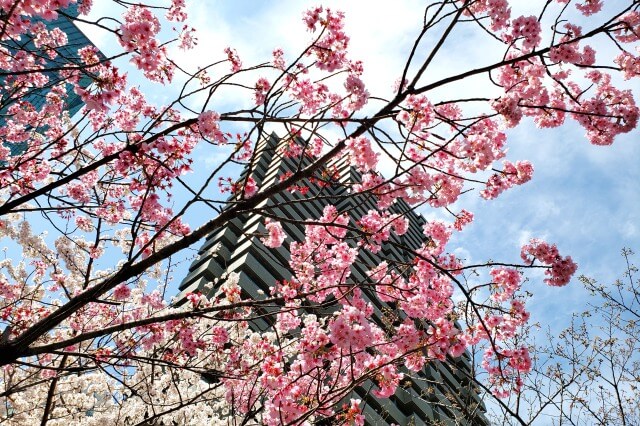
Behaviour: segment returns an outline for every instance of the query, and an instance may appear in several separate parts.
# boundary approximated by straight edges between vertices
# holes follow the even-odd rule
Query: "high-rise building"
[[[375,399],[370,392],[376,387],[372,382],[366,382],[355,390],[348,398],[360,398],[364,403],[364,414],[369,425],[395,424],[400,425],[486,425],[485,409],[471,377],[470,357],[466,353],[461,357],[443,362],[430,362],[420,373],[406,374],[397,392],[388,399]],[[292,278],[288,266],[289,255],[288,243],[277,249],[268,249],[261,242],[259,236],[265,233],[264,218],[256,213],[247,213],[233,219],[228,225],[209,235],[180,287],[183,293],[197,291],[207,293],[210,283],[230,272],[239,273],[239,283],[247,297],[261,298],[276,281]],[[278,193],[256,208],[281,219],[282,225],[290,241],[302,241],[304,237],[304,225],[298,222],[320,217],[325,206],[330,203],[340,211],[348,211],[351,217],[360,217],[376,207],[375,199],[367,196],[355,197],[348,192],[349,187],[359,176],[342,158],[328,167],[336,179],[335,184],[324,188],[314,197],[304,197],[297,192]],[[411,224],[404,236],[394,236],[394,244],[384,244],[378,254],[363,253],[352,269],[351,276],[355,282],[367,282],[366,270],[380,263],[382,258],[411,261],[412,257],[400,248],[404,246],[416,250],[424,241],[422,230],[425,220],[410,209],[406,203],[399,201],[392,206],[393,212],[405,214]],[[260,187],[268,187],[284,174],[296,170],[300,165],[300,158],[289,158],[282,155],[282,141],[273,134],[258,144],[254,163],[250,175]],[[375,318],[379,325],[390,321],[389,306],[370,295],[367,300],[375,306]],[[261,319],[251,323],[254,328],[265,331],[271,326],[267,320]]]
[[[64,83],[67,95],[65,108],[70,117],[77,113],[84,104],[80,96],[74,92],[72,85],[64,82],[64,77],[59,70],[77,65],[83,65],[78,54],[78,49],[94,45],[75,24],[71,18],[79,15],[77,4],[72,4],[67,8],[61,10],[56,19],[50,20],[39,18],[32,18],[33,23],[41,23],[49,31],[57,28],[66,34],[68,43],[57,47],[37,47],[32,34],[24,34],[17,38],[8,38],[0,42],[0,46],[5,47],[11,56],[19,52],[27,52],[35,58],[42,58],[41,72],[48,78],[48,82],[43,86],[33,87],[20,96],[15,96],[14,91],[10,89],[1,91],[0,102],[0,125],[4,124],[7,118],[7,109],[14,103],[18,101],[26,101],[37,110],[41,109],[46,101],[46,96],[53,86]],[[25,151],[27,142],[6,144],[11,151],[11,155],[16,155]],[[85,89],[94,81],[89,74],[84,74],[79,80],[79,85]],[[1,74],[0,79],[0,87],[4,88],[6,83],[12,85],[12,78],[10,74]],[[49,49],[55,50],[55,58],[48,54]],[[102,61],[106,59],[98,50],[98,55]]]

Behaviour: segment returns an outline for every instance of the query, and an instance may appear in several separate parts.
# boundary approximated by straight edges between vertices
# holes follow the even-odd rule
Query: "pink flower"
[[[603,6],[603,0],[584,0],[583,3],[576,3],[575,5],[578,10],[585,16],[589,16],[600,12]]]
[[[246,197],[250,197],[254,195],[257,191],[257,185],[255,181],[252,177],[249,177],[246,181],[244,187],[244,193]]]
[[[431,238],[433,242],[438,244],[438,246],[443,247],[447,244],[450,237],[452,233],[450,227],[445,223],[441,221],[437,220],[433,220],[424,225],[424,233],[426,236]]]
[[[125,283],[122,283],[119,285],[114,289],[113,296],[116,300],[122,301],[127,299],[130,297],[131,291]]]
[[[185,25],[179,35],[179,45],[180,49],[184,50],[188,50],[193,48],[197,43],[197,39],[194,35],[195,29],[189,27]]]
[[[332,72],[342,68],[350,62],[346,58],[346,52],[350,38],[343,32],[344,22],[344,14],[339,11],[334,13],[328,7],[324,16],[321,16],[324,10],[322,7],[317,7],[306,12],[303,19],[309,30],[315,31],[317,24],[324,28],[323,36],[318,40],[315,43],[309,51],[309,54],[315,55],[317,60],[315,66],[322,70]]]
[[[563,286],[567,284],[577,269],[577,265],[570,256],[562,257],[559,253],[556,245],[549,244],[539,239],[532,239],[530,242],[522,247],[521,258],[526,262],[533,263],[536,259],[542,263],[550,267],[544,272],[549,277],[544,280],[549,286]]]
[[[272,248],[276,248],[281,246],[286,236],[279,221],[272,221],[268,217],[265,221],[265,226],[268,232],[268,238],[261,238],[261,240],[265,246]]]
[[[474,217],[473,213],[470,212],[464,209],[460,211],[460,212],[456,217],[456,219],[453,225],[456,230],[460,231],[468,224],[472,222]]]
[[[266,95],[269,91],[271,89],[271,85],[269,81],[265,78],[262,77],[258,79],[255,85],[254,97],[256,105],[261,105],[265,103],[266,99]]]
[[[523,44],[525,51],[531,51],[538,46],[541,40],[540,34],[541,30],[540,22],[538,20],[535,16],[520,16],[512,21],[511,25],[512,27],[512,35],[514,39],[522,38],[524,39]]]
[[[350,74],[347,78],[344,85],[346,89],[349,93],[349,99],[350,101],[347,107],[351,111],[357,111],[361,109],[367,102],[369,98],[369,92],[365,88],[364,84],[358,76],[354,74]]]
[[[527,161],[519,161],[514,164],[508,161],[503,161],[503,171],[492,175],[488,180],[485,189],[481,192],[481,196],[486,199],[491,199],[496,198],[499,194],[515,185],[520,185],[528,182],[531,178],[534,170],[532,164]]]
[[[151,12],[150,8],[142,6],[133,6],[126,11],[123,17],[125,22],[120,26],[121,36],[119,42],[127,51],[133,52],[133,56],[131,60],[140,70],[144,71],[146,77],[152,80],[163,82],[165,79],[170,81],[172,76],[173,64],[166,57],[166,47],[162,45],[155,37],[160,32],[161,26],[157,17]]]
[[[220,130],[219,123],[220,117],[218,113],[213,111],[205,111],[199,115],[198,120],[198,128],[200,132],[204,137],[216,142],[222,144],[226,143],[226,139],[224,133]]]
[[[227,47],[224,51],[227,55],[227,57],[231,64],[231,69],[233,73],[240,71],[242,68],[242,63],[235,49],[230,48],[232,47]]]
[[[406,100],[406,109],[401,110],[396,117],[396,120],[403,124],[409,132],[419,132],[424,131],[427,127],[431,125],[434,118],[433,106],[425,96],[421,95],[409,95]]]
[[[278,48],[273,50],[273,63],[274,67],[280,70],[285,70],[285,66],[284,53],[282,49]]]
[[[500,291],[491,295],[492,299],[499,301],[504,301],[510,298],[520,286],[521,278],[521,274],[516,270],[512,268],[498,268],[490,270],[490,273],[494,283]]]
[[[166,15],[167,20],[172,21],[182,22],[187,19],[187,15],[184,10],[185,6],[185,0],[171,0],[171,5]]]
[[[506,126],[510,128],[517,126],[520,122],[523,115],[522,110],[518,104],[518,98],[514,95],[508,95],[496,100],[492,103],[492,107],[497,112],[502,115],[505,121]]]
[[[363,136],[358,136],[360,137],[348,139],[346,142],[347,149],[349,154],[350,163],[359,170],[364,173],[375,169],[377,164],[379,155],[372,150],[370,140]]]
[[[300,110],[302,113],[315,114],[325,103],[327,99],[329,91],[328,86],[322,83],[315,83],[308,79],[298,79],[290,86],[291,95],[296,99],[302,103]]]
[[[623,15],[618,21],[623,25],[620,25],[618,30],[615,31],[615,35],[616,39],[624,43],[631,43],[639,40],[640,38],[638,29],[640,28],[640,12],[634,10]]]
[[[620,67],[623,72],[624,79],[627,80],[635,76],[640,75],[640,57],[637,57],[627,52],[623,52],[617,57],[616,57],[615,61]]]
[[[365,422],[365,416],[361,414],[361,407],[360,409],[361,399],[351,399],[349,407],[345,408],[345,412],[340,416],[345,422],[345,424],[356,426],[364,426]]]

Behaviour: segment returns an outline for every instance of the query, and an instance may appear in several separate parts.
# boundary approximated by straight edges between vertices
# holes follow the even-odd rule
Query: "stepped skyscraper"
[[[450,358],[445,362],[430,362],[418,373],[406,373],[397,392],[388,399],[377,399],[371,394],[376,385],[369,381],[354,390],[349,397],[362,399],[367,424],[376,425],[394,424],[401,425],[486,425],[485,409],[471,378],[471,366],[469,357],[466,353],[457,359]],[[265,248],[259,237],[265,234],[264,217],[254,211],[235,218],[225,227],[209,235],[180,287],[183,293],[198,291],[207,294],[214,294],[209,284],[232,272],[239,273],[239,283],[247,297],[261,298],[275,282],[292,278],[288,262],[290,255],[288,243],[276,249]],[[289,241],[302,241],[304,237],[304,221],[322,216],[323,208],[330,203],[341,212],[348,211],[351,217],[359,218],[377,206],[371,196],[353,196],[348,189],[359,177],[357,172],[342,159],[328,166],[335,184],[323,188],[315,197],[303,196],[298,192],[283,192],[272,197],[255,209],[279,218]],[[393,236],[393,244],[384,244],[380,252],[373,254],[361,251],[359,261],[353,265],[351,278],[356,282],[367,282],[366,271],[386,259],[410,262],[412,258],[402,247],[414,250],[420,247],[425,238],[422,230],[425,220],[410,209],[406,203],[398,201],[391,208],[392,212],[403,214],[410,221],[409,229],[403,236]],[[259,187],[266,187],[276,182],[284,174],[297,170],[301,160],[282,155],[283,141],[273,134],[259,143],[250,175]],[[375,320],[379,325],[391,321],[389,306],[363,290],[369,302],[375,306]],[[271,325],[268,319],[258,319],[251,324],[257,330],[268,330]]]

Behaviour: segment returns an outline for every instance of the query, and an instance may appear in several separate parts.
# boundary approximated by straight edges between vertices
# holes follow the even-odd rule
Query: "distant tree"
[[[638,269],[632,262],[634,253],[629,249],[622,249],[622,255],[625,261],[625,271],[622,278],[610,284],[602,284],[592,278],[581,276],[580,280],[591,293],[592,300],[581,314],[575,315],[570,326],[557,335],[549,334],[547,340],[535,339],[537,354],[533,362],[532,372],[527,376],[521,393],[503,401],[528,424],[623,425],[640,425],[640,310],[640,282],[637,277]],[[517,424],[512,416],[503,408],[496,411],[496,424]]]
[[[536,16],[512,16],[507,0],[446,0],[429,4],[391,99],[371,95],[362,79],[363,63],[350,58],[342,13],[320,7],[309,9],[302,18],[312,37],[301,52],[275,51],[264,63],[246,66],[233,48],[214,53],[209,67],[192,70],[168,57],[171,42],[187,50],[196,40],[188,25],[171,36],[166,21],[187,22],[183,0],[137,4],[113,0],[114,16],[88,21],[91,0],[81,2],[78,17],[67,9],[75,0],[0,1],[0,114],[0,234],[8,256],[0,261],[0,366],[0,421],[15,424],[206,424],[214,422],[292,424],[329,418],[346,423],[363,424],[358,400],[339,406],[352,389],[370,378],[377,383],[374,393],[381,398],[392,396],[401,380],[401,366],[417,373],[431,360],[459,356],[470,346],[482,345],[487,388],[502,398],[520,392],[531,365],[529,346],[521,343],[520,331],[529,318],[520,288],[526,268],[544,268],[548,285],[565,286],[577,267],[552,244],[536,239],[523,246],[520,264],[492,262],[471,266],[445,250],[449,237],[474,219],[470,212],[447,210],[463,193],[476,191],[487,201],[531,178],[534,169],[528,161],[506,161],[506,131],[528,116],[541,128],[558,127],[570,118],[585,128],[588,141],[603,146],[637,126],[638,110],[630,90],[616,82],[640,75],[638,49],[640,18],[638,1],[618,1],[602,13],[603,1],[541,1]],[[350,196],[375,196],[378,208],[356,219],[328,205],[321,217],[307,217],[305,238],[290,244],[290,282],[274,283],[274,290],[260,298],[246,298],[232,274],[213,283],[211,298],[191,293],[181,305],[169,303],[166,289],[178,255],[193,244],[246,211],[265,216],[264,246],[276,248],[283,243],[283,219],[262,208],[262,203],[287,190],[312,199],[333,180],[329,164],[344,155],[361,179],[348,188]],[[371,270],[368,282],[354,282],[349,272],[362,253],[374,253],[408,228],[406,216],[389,211],[401,199],[415,209],[440,209],[451,214],[452,223],[430,220],[424,228],[425,241],[405,263],[389,261]],[[496,43],[483,67],[458,70],[435,82],[426,78],[453,36],[463,30]],[[266,138],[266,125],[281,124],[287,146],[273,154],[298,160],[298,168],[261,187],[251,177],[256,144]],[[61,50],[71,42],[63,31],[43,24],[61,16],[108,31],[120,52],[108,58],[89,45],[68,56]],[[152,105],[115,62],[126,57],[143,78],[160,85],[183,85],[177,96],[165,105]],[[205,145],[221,159],[210,170],[197,170],[198,184],[187,178],[196,145]],[[371,319],[372,298],[388,304],[398,320],[385,328]],[[446,98],[451,89],[471,84],[472,77],[486,81],[486,96]],[[251,323],[265,305],[275,309],[276,326],[268,332],[252,331]],[[211,104],[222,95],[237,99],[237,109],[213,111]],[[195,208],[207,209],[206,219],[191,228],[182,218]],[[79,94],[85,106],[76,117],[68,116],[69,93]],[[485,284],[463,282],[463,271],[486,269]],[[321,303],[328,314],[311,315],[301,307]],[[233,133],[228,129],[238,121],[252,126],[246,133]],[[597,61],[594,41],[612,55]],[[620,378],[602,374],[596,381],[611,380],[620,391]],[[465,300],[460,306],[451,301],[458,294]],[[292,23],[292,35],[303,32]],[[599,356],[608,363],[607,348]],[[229,199],[216,196],[218,187]]]

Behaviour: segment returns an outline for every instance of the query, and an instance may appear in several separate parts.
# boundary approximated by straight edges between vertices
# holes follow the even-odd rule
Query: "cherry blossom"
[[[224,51],[227,55],[228,60],[231,64],[231,70],[232,72],[236,72],[240,71],[242,67],[242,63],[235,49],[231,48],[232,47],[227,47]]]
[[[520,263],[489,261],[475,264],[458,256],[451,239],[473,222],[473,196],[489,200],[532,179],[535,165],[508,153],[515,128],[531,121],[541,128],[556,128],[571,119],[583,127],[591,144],[608,145],[637,127],[639,112],[627,80],[639,75],[638,52],[640,13],[622,4],[616,21],[600,23],[601,0],[574,1],[577,11],[595,21],[589,27],[566,11],[567,0],[560,0],[526,16],[514,16],[508,0],[448,1],[423,16],[490,40],[496,47],[481,67],[438,77],[436,66],[442,52],[424,42],[436,36],[449,48],[449,36],[426,24],[391,94],[374,93],[363,62],[350,56],[346,14],[321,6],[310,8],[290,30],[293,35],[309,31],[309,44],[298,52],[269,47],[259,63],[243,63],[233,47],[212,53],[210,66],[192,69],[172,54],[196,46],[196,30],[181,23],[172,33],[169,21],[188,23],[186,0],[166,0],[153,5],[118,3],[121,17],[95,20],[112,42],[108,58],[91,45],[78,49],[76,59],[64,52],[72,37],[49,26],[74,4],[84,16],[93,8],[90,0],[0,1],[3,18],[0,52],[2,126],[0,132],[0,235],[7,252],[0,262],[0,358],[3,364],[1,421],[15,424],[54,423],[121,424],[309,423],[331,419],[348,424],[363,425],[365,402],[351,397],[352,388],[372,382],[371,396],[391,398],[405,378],[421,374],[425,366],[463,356],[472,345],[481,350],[486,389],[503,398],[522,391],[536,351],[521,342],[530,317],[526,303],[528,291],[535,292],[535,269],[544,269],[544,282],[553,287],[568,285],[578,268],[555,244],[533,239],[522,247]],[[230,249],[213,243],[232,234],[249,238],[282,267],[283,275],[255,292],[243,283],[255,277],[226,268]],[[170,284],[183,278],[179,266],[192,262],[200,280],[176,296]],[[147,94],[149,81],[167,98],[166,105],[156,105]],[[85,103],[80,113],[72,117],[66,106],[74,93]],[[480,95],[466,95],[465,85],[478,78]],[[274,145],[265,130],[277,125],[282,141]],[[290,206],[304,213],[294,218],[285,215]],[[256,247],[242,246],[242,256],[252,256]],[[606,42],[611,55],[598,54]],[[192,251],[206,237],[202,252]],[[224,97],[230,88],[238,99]]]
[[[286,236],[284,232],[280,223],[272,221],[268,217],[265,221],[265,226],[268,232],[268,238],[262,238],[261,240],[265,246],[272,248],[276,248],[281,246]]]
[[[577,265],[572,260],[570,256],[562,257],[559,253],[556,245],[547,243],[538,239],[532,239],[530,242],[522,247],[521,256],[524,261],[533,263],[536,260],[551,267],[544,272],[550,277],[544,280],[548,285],[555,286],[565,286],[577,269]]]
[[[256,83],[256,87],[254,95],[256,104],[259,105],[263,104],[265,102],[267,93],[271,87],[269,81],[265,78],[260,78]]]
[[[512,32],[511,36],[515,39],[522,37],[523,41],[522,46],[525,51],[530,51],[537,47],[541,41],[540,33],[541,31],[539,20],[534,16],[521,16],[511,21]]]
[[[350,38],[343,32],[344,22],[344,15],[341,11],[335,12],[328,8],[316,7],[305,14],[304,20],[309,30],[315,31],[319,25],[325,29],[319,39],[315,41],[310,50],[311,54],[315,55],[317,60],[315,64],[318,68],[331,72],[344,67],[347,61],[346,52]]]
[[[370,141],[364,137],[360,137],[348,140],[346,143],[348,150],[351,164],[359,170],[363,172],[367,172],[375,169],[378,161],[378,155],[371,148]]]

